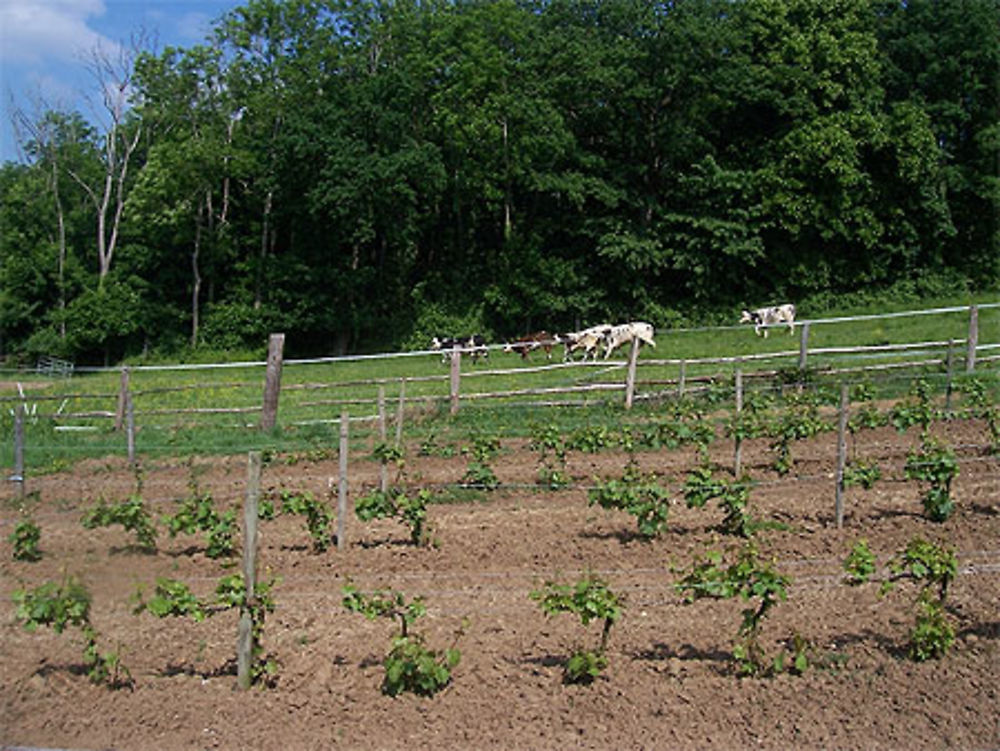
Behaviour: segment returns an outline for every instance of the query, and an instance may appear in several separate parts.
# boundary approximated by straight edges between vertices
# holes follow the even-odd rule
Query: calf
[[[656,346],[653,338],[655,330],[651,324],[644,322],[631,322],[614,326],[606,335],[604,341],[605,352],[604,359],[608,358],[614,350],[634,340],[638,340],[640,344],[646,343],[652,347]]]
[[[457,347],[462,351],[468,353],[473,363],[477,363],[480,358],[486,359],[490,355],[483,335],[476,334],[469,336],[458,337],[442,336],[434,336],[431,342],[430,349],[442,351],[442,362],[447,362],[451,359],[452,351]]]
[[[789,326],[789,334],[793,333],[796,310],[794,304],[783,304],[783,305],[759,308],[754,310],[743,310],[739,323],[752,323],[756,334],[767,339],[769,326],[785,323]]]
[[[579,349],[584,351],[584,360],[591,356],[596,359],[599,347],[608,333],[613,327],[609,324],[602,324],[579,331],[557,335],[556,340],[565,344],[564,360],[571,360]]]
[[[519,353],[523,361],[529,358],[530,353],[536,349],[541,349],[545,352],[547,360],[551,360],[551,355],[553,346],[556,340],[552,335],[545,331],[541,331],[518,338],[504,345],[503,350],[506,352],[514,352]]]

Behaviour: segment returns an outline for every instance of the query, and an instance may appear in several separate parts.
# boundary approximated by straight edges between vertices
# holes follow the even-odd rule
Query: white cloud
[[[3,0],[0,4],[0,64],[22,64],[35,65],[48,62],[62,62],[80,59],[81,55],[100,47],[107,50],[115,49],[117,45],[88,27],[88,18],[104,15],[106,8],[103,0]]]

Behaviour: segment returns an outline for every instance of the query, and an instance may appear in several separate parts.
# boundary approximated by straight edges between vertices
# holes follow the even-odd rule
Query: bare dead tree
[[[91,50],[86,61],[87,67],[94,79],[99,95],[99,104],[95,105],[94,96],[89,98],[96,118],[101,124],[103,132],[103,175],[99,183],[91,184],[78,174],[71,173],[90,198],[96,213],[96,234],[99,271],[99,286],[102,286],[110,270],[117,246],[127,194],[129,169],[143,132],[142,122],[128,120],[135,60],[147,40],[144,34],[133,36],[130,45],[120,45],[110,52],[100,45]]]

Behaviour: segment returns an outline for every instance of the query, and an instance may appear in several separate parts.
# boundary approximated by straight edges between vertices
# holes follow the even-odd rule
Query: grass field
[[[565,429],[584,424],[642,420],[663,410],[664,399],[676,396],[682,371],[689,391],[701,387],[701,397],[716,400],[731,399],[735,369],[742,370],[748,392],[776,390],[788,382],[823,391],[832,403],[839,383],[871,382],[884,399],[904,395],[915,378],[926,378],[942,395],[946,386],[947,343],[950,339],[955,378],[963,375],[971,311],[927,312],[967,304],[967,300],[931,300],[918,313],[874,318],[872,310],[856,310],[808,321],[807,367],[798,369],[804,326],[773,329],[767,338],[756,336],[748,325],[657,331],[657,348],[642,350],[637,374],[639,402],[628,415],[622,407],[626,352],[621,351],[610,360],[563,368],[560,347],[554,351],[551,368],[539,351],[528,362],[493,345],[488,362],[462,362],[462,406],[457,416],[448,415],[449,368],[437,353],[398,353],[394,355],[284,362],[278,426],[268,433],[257,430],[264,382],[264,363],[228,363],[194,367],[132,366],[128,375],[136,422],[136,451],[140,454],[236,453],[252,449],[291,452],[330,450],[337,447],[339,416],[346,411],[352,416],[352,445],[357,448],[372,446],[376,397],[381,387],[388,417],[395,416],[402,388],[406,398],[405,437],[466,437],[477,432],[503,436],[526,436],[534,423],[554,423]],[[120,368],[77,372],[71,378],[55,379],[28,372],[0,373],[0,465],[13,466],[13,410],[18,403],[25,404],[25,463],[36,472],[64,466],[84,457],[124,453],[126,431],[114,429],[121,379]],[[979,359],[976,375],[997,399],[1000,368],[989,359],[1000,345],[1000,302],[977,298]],[[884,365],[905,360],[934,361],[919,367],[881,372],[826,374],[826,370]],[[609,389],[579,393],[512,394],[503,398],[475,398],[480,394],[564,389],[604,383]],[[830,348],[929,344],[906,351],[821,352]],[[767,370],[768,377],[752,377]]]

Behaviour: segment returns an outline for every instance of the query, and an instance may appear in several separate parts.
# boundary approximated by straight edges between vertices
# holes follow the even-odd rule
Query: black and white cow
[[[442,362],[449,362],[452,352],[456,347],[469,355],[474,364],[479,360],[488,358],[489,354],[485,339],[480,333],[469,336],[455,337],[439,335],[432,337],[430,349],[442,352]]]
[[[654,333],[654,328],[651,324],[644,322],[628,322],[630,323],[616,325],[606,334],[603,342],[605,350],[604,359],[608,358],[616,349],[635,340],[655,348]]]
[[[753,323],[756,335],[766,338],[768,335],[768,327],[776,325],[785,324],[789,325],[789,333],[793,333],[796,310],[794,304],[784,304],[782,305],[760,308],[753,310],[743,310],[740,323]]]

